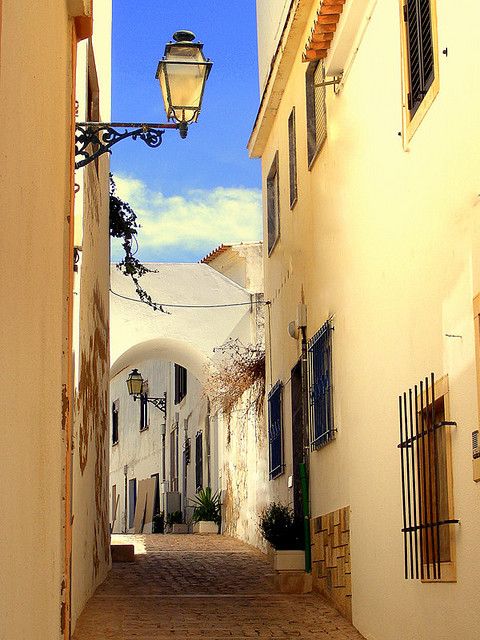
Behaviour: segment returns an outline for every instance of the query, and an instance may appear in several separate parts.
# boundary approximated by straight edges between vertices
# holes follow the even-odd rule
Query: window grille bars
[[[335,434],[333,410],[332,365],[332,338],[333,326],[330,318],[311,339],[308,344],[308,374],[309,396],[310,438],[310,445],[312,450],[320,448],[333,439]]]
[[[441,579],[441,529],[459,521],[449,517],[448,509],[442,513],[440,479],[442,474],[446,476],[445,462],[439,452],[440,445],[438,431],[449,426],[456,426],[455,422],[443,420],[438,421],[436,414],[435,379],[432,372],[429,381],[428,377],[399,397],[400,452],[401,456],[402,501],[404,545],[404,559],[405,579],[437,580]]]
[[[269,436],[269,478],[273,479],[283,473],[283,436],[282,413],[282,397],[283,385],[279,380],[271,390],[268,396],[268,414],[269,422],[268,426]]]

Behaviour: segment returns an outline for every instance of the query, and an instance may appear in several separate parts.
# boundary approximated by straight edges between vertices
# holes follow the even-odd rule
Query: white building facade
[[[221,495],[228,513],[224,513],[224,526],[250,542],[258,543],[256,520],[257,507],[255,499],[258,483],[252,478],[252,494],[247,498],[244,478],[232,481],[232,468],[250,468],[254,478],[256,471],[256,452],[254,439],[246,448],[244,429],[241,437],[243,444],[235,455],[246,459],[231,461],[235,446],[235,434],[227,439],[227,421],[210,403],[205,385],[216,357],[215,350],[232,340],[237,340],[244,346],[263,342],[263,323],[258,319],[263,315],[262,284],[262,243],[219,246],[199,264],[148,264],[154,272],[143,277],[142,284],[156,302],[164,304],[165,313],[160,313],[136,301],[130,282],[113,267],[112,274],[111,327],[112,368],[111,373],[111,445],[110,468],[111,520],[114,532],[150,531],[151,515],[158,511],[169,513],[181,511],[185,522],[191,521],[192,508],[191,501],[198,489],[208,487]],[[165,398],[165,410],[157,408],[152,402],[134,400],[128,394],[126,379],[134,367],[143,375],[145,393],[154,398]],[[135,523],[135,510],[140,494],[139,483],[149,479],[154,498],[147,502],[148,516]],[[232,510],[231,505],[250,501],[250,516],[243,514],[251,525],[239,524],[240,512]],[[242,424],[249,424],[253,433],[257,427],[242,414]]]

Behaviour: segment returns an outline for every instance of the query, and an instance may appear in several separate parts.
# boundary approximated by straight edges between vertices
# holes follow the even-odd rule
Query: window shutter
[[[410,84],[408,98],[408,108],[412,116],[416,112],[434,79],[434,58],[432,32],[430,0],[407,0],[404,10],[404,18],[407,24],[408,59]]]
[[[269,420],[268,430],[269,434],[269,474],[271,479],[275,478],[283,472],[283,438],[282,415],[282,393],[283,387],[281,382],[277,382],[270,392],[268,399],[268,406],[269,410],[268,414]]]

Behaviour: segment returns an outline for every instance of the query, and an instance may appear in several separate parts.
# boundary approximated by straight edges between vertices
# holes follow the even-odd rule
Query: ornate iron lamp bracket
[[[158,409],[166,416],[166,410],[167,394],[165,391],[162,397],[152,397],[144,395],[143,396],[144,399],[154,405]],[[140,395],[135,395],[133,400],[143,397]]]
[[[120,141],[130,137],[134,140],[140,139],[151,148],[160,147],[165,129],[178,129],[182,138],[186,137],[188,128],[186,123],[151,124],[147,123],[114,123],[92,122],[81,122],[76,124],[75,143],[75,168],[80,169],[106,152],[111,153],[111,147]],[[124,131],[117,131],[117,127],[124,128]]]

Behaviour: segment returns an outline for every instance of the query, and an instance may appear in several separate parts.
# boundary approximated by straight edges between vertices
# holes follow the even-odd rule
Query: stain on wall
[[[109,424],[108,423],[108,388],[105,384],[105,379],[108,379],[108,319],[102,299],[98,282],[94,284],[91,312],[91,325],[93,329],[88,342],[88,348],[82,348],[80,359],[80,370],[77,400],[77,409],[79,417],[78,449],[80,470],[83,475],[87,466],[91,449],[95,458],[95,509],[97,514],[93,526],[93,562],[94,580],[98,577],[102,560],[109,563],[108,494],[107,480],[108,476],[108,452],[107,445]]]

